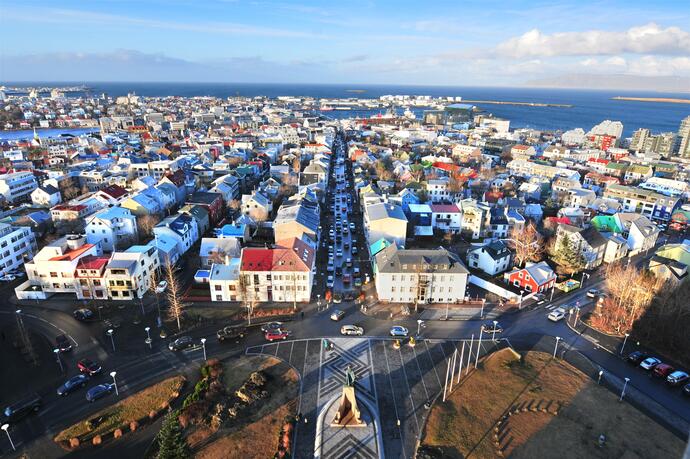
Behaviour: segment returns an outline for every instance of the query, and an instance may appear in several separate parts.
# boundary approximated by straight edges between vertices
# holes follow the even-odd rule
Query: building
[[[431,211],[432,225],[434,229],[446,233],[459,234],[462,228],[462,213],[455,204],[432,204],[430,207]]]
[[[107,287],[109,298],[113,300],[128,300],[141,299],[151,287],[153,271],[160,269],[160,265],[156,247],[149,245],[137,245],[129,247],[125,252],[115,252],[106,266],[104,277]]]
[[[119,207],[111,207],[100,211],[86,219],[86,225],[85,232],[88,243],[100,246],[101,250],[109,253],[119,249],[127,248],[138,240],[138,232],[136,218],[128,209]]]
[[[668,221],[678,205],[680,204],[680,200],[676,197],[665,196],[656,192],[635,187],[614,184],[610,184],[606,189],[603,196],[607,198],[612,198],[618,200],[623,206],[623,211],[628,212],[635,212],[656,220]]]
[[[77,299],[83,300],[98,299],[108,299],[108,292],[105,280],[104,281],[105,268],[110,260],[110,255],[106,256],[93,256],[89,255],[81,258],[77,264],[76,269],[76,276],[78,284],[76,291]]]
[[[678,147],[677,151],[677,155],[684,158],[690,158],[690,115],[682,120],[678,132],[677,137]]]
[[[241,257],[241,245],[239,240],[235,238],[229,237],[227,238],[202,238],[200,248],[200,265],[203,270],[211,267],[215,264],[223,264],[232,259]]]
[[[37,246],[34,234],[30,228],[26,227],[15,227],[6,223],[0,223],[0,273],[4,275],[13,270],[20,269],[25,262],[31,260],[35,251],[37,250]]]
[[[291,199],[284,202],[279,209],[273,222],[274,238],[275,241],[286,240],[293,238],[304,239],[305,236],[310,238],[313,242],[317,242],[319,238],[320,209],[318,203],[302,199]]]
[[[481,270],[492,277],[508,269],[511,265],[512,253],[503,241],[495,241],[488,244],[468,249],[467,258],[468,267]]]
[[[543,292],[553,287],[557,278],[556,274],[546,262],[544,261],[537,263],[532,263],[528,262],[524,268],[514,270],[504,274],[504,280],[508,283],[527,292]]]
[[[407,219],[401,207],[392,203],[375,203],[365,207],[364,216],[364,229],[368,244],[370,245],[382,238],[386,239],[401,247],[404,247],[407,233]]]
[[[249,216],[256,222],[262,222],[268,220],[269,216],[273,209],[272,201],[262,193],[257,190],[250,195],[242,195],[242,213]]]
[[[153,228],[154,237],[159,238],[166,235],[176,241],[177,253],[182,257],[200,237],[196,220],[191,216],[184,214],[177,214],[164,219]],[[170,263],[174,263],[171,259]]]
[[[209,284],[212,301],[242,301],[243,299],[240,290],[241,286],[240,281],[240,258],[231,258],[228,264],[212,264],[209,275]]]
[[[416,249],[410,250],[400,249],[395,245],[391,245],[376,253],[375,258],[375,283],[379,301],[395,303],[412,303],[416,304],[439,303],[455,303],[464,301],[469,272],[457,255],[443,248],[433,249]]]
[[[209,223],[211,227],[215,227],[225,219],[224,210],[225,212],[225,205],[221,194],[209,192],[195,192],[186,200],[186,204],[191,205],[199,205],[203,207],[207,210],[208,214]]]
[[[660,232],[659,228],[646,217],[635,213],[617,213],[614,217],[618,226],[621,230],[622,235],[626,238],[629,251],[631,256],[643,251],[651,249],[655,246]]]
[[[0,175],[0,194],[4,200],[10,204],[27,201],[30,199],[31,194],[38,186],[33,173],[24,171],[22,172],[17,172]]]
[[[51,208],[55,206],[61,202],[61,197],[60,192],[57,188],[52,185],[48,184],[37,188],[31,192],[31,200],[33,204],[42,207]]]
[[[572,247],[581,253],[585,261],[585,269],[592,269],[600,266],[603,262],[608,240],[603,236],[593,227],[585,229],[566,224],[562,224],[557,227],[555,247],[559,247],[562,244],[563,238],[567,237]]]
[[[240,297],[247,302],[310,302],[313,279],[313,271],[315,260],[315,250],[302,240],[295,238],[287,241],[281,241],[273,248],[255,248],[245,247],[242,251],[240,265]]]

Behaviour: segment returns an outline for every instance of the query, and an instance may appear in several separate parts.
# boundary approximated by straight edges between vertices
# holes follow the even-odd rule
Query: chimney
[[[225,265],[229,265],[230,263],[230,258],[228,254],[226,254],[225,257]]]

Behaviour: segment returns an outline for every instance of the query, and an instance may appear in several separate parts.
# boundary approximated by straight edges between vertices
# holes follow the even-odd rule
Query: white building
[[[209,284],[212,301],[242,301],[242,296],[240,292],[240,258],[233,258],[229,260],[229,264],[212,264],[209,277]]]
[[[376,203],[365,206],[364,219],[364,228],[366,237],[369,245],[383,238],[401,247],[404,247],[407,231],[407,219],[401,207],[395,204],[389,203]]]
[[[15,227],[5,223],[0,223],[0,271],[3,275],[10,271],[20,268],[27,260],[31,260],[37,247],[34,235],[31,229],[27,227]]]
[[[151,286],[151,274],[160,267],[157,250],[153,245],[137,245],[129,248],[123,252],[114,252],[105,269],[104,279],[107,286],[109,298],[113,300],[132,300],[142,298]]]
[[[59,190],[52,185],[46,185],[37,188],[31,192],[31,200],[34,205],[40,206],[48,208],[52,208],[61,202],[61,196]]]
[[[9,203],[13,203],[28,200],[31,194],[37,187],[37,184],[33,172],[18,172],[0,175],[0,195]]]
[[[511,265],[511,261],[512,253],[502,241],[496,241],[471,249],[467,252],[467,261],[470,268],[478,269],[491,276],[494,276],[509,269]]]
[[[109,252],[128,247],[136,242],[138,237],[136,218],[128,209],[117,207],[113,207],[99,211],[86,219],[86,237],[88,243],[100,245],[102,251]]]

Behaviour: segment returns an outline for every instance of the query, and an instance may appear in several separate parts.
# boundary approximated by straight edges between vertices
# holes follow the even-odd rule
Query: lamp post
[[[619,353],[619,355],[622,355],[624,351],[627,341],[628,338],[630,334],[629,333],[625,333],[625,337]]]
[[[419,336],[421,331],[421,327],[423,323],[423,320],[419,319],[418,318],[417,323],[418,323],[417,336]]]
[[[631,379],[627,377],[625,378],[624,379],[624,386],[623,386],[619,400],[619,402],[622,401],[625,395],[625,391],[628,383],[630,380]]]
[[[110,376],[112,377],[115,390],[117,396],[119,396],[119,393],[116,380],[116,376],[117,372],[116,371],[112,371],[111,373],[110,371]]]
[[[498,325],[498,321],[494,320],[493,323],[494,326],[492,336],[492,341],[495,341],[495,337],[497,325]]]
[[[147,338],[145,341],[149,346],[150,349],[152,349],[152,340],[150,336],[150,327],[148,326],[144,328],[147,334]]]
[[[13,451],[16,451],[16,448],[13,442],[8,430],[9,428],[9,424],[5,423],[0,428],[5,431],[6,434],[10,442]]]
[[[206,350],[205,346],[206,338],[201,338],[201,342],[203,350],[204,361],[208,360],[207,359],[206,354]]]
[[[486,299],[484,298],[482,298],[482,302],[480,315],[480,319],[483,319],[484,314],[484,310]]]
[[[477,354],[475,360],[475,366],[474,364],[475,369],[477,368],[478,364],[479,354],[481,350],[481,344],[483,332],[483,327],[480,327],[480,334],[478,342],[478,349]]]
[[[555,347],[554,349],[553,358],[556,358],[556,355],[559,341],[561,340],[561,337],[558,337],[557,335],[556,340]]]
[[[56,348],[52,351],[55,353],[57,362],[59,365],[61,373],[64,373],[64,369],[60,358],[60,350]]]
[[[604,371],[602,370],[601,369],[598,373],[598,384],[602,383],[601,382],[601,379],[603,375]]]
[[[320,298],[321,295],[319,294],[317,294],[317,310],[320,310],[321,303]]]
[[[110,337],[111,341],[113,352],[115,352],[115,347],[113,333],[114,335],[114,330],[112,329],[108,329],[106,332],[106,334]]]
[[[590,275],[584,272],[582,274],[580,289],[581,288],[584,286],[585,276],[588,280],[590,276]]]

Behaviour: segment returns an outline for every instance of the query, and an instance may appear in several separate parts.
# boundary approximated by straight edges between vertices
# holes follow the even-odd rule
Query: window
[[[222,291],[222,286],[220,285],[215,285],[214,287],[214,291]]]

